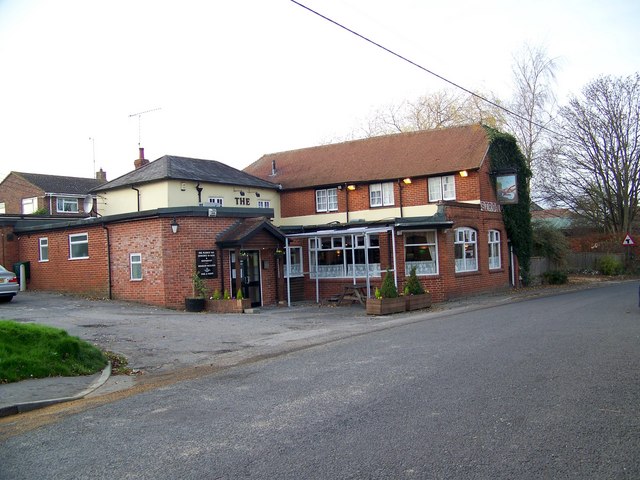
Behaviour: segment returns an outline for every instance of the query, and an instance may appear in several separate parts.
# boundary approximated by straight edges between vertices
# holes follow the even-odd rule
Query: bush
[[[618,258],[610,255],[607,255],[600,259],[598,263],[598,267],[602,274],[610,276],[623,274],[623,266]]]
[[[389,270],[387,270],[382,284],[380,288],[380,293],[383,298],[394,298],[398,297],[398,292],[394,282],[394,279]]]
[[[410,275],[407,280],[405,286],[404,291],[405,295],[415,295],[424,294],[425,292],[420,282],[417,277],[416,270],[416,266],[411,269]]]
[[[568,282],[568,277],[566,272],[557,270],[552,271],[544,272],[543,277],[545,282],[551,285],[557,285],[564,284]]]

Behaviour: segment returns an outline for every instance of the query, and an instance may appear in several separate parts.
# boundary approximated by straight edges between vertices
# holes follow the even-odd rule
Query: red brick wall
[[[13,264],[21,260],[19,257],[19,244],[17,235],[13,234],[13,226],[0,226],[0,264],[9,270],[13,270]]]
[[[100,225],[80,228],[74,228],[22,235],[19,240],[20,260],[30,262],[31,278],[28,289],[76,293],[97,298],[107,298],[109,293],[108,282],[108,267],[106,241],[106,232]],[[70,234],[88,233],[88,240],[89,258],[70,260],[69,241]],[[39,262],[39,240],[43,237],[47,237],[49,246],[49,261]]]
[[[0,184],[0,202],[5,202],[5,214],[22,214],[22,198],[38,197],[38,208],[44,207],[48,208],[44,201],[44,194],[46,193],[21,177],[11,172]]]

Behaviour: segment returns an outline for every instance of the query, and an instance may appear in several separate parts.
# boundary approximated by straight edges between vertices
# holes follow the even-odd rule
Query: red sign
[[[630,236],[628,233],[622,242],[623,246],[635,246],[635,242],[634,241]]]

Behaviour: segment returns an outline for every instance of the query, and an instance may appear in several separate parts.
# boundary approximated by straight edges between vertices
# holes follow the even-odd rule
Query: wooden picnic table
[[[366,284],[343,284],[343,290],[338,300],[338,304],[342,304],[343,300],[350,300],[351,302],[358,301],[362,306],[366,305],[367,295],[366,290],[367,288]]]

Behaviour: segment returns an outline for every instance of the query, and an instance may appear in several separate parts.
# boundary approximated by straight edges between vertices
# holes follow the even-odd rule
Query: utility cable
[[[295,0],[290,0],[295,4],[344,30],[377,47],[398,58],[443,81],[483,101],[509,114],[527,122],[554,135],[560,136],[566,138],[565,136],[531,120],[468,89],[434,72],[412,60],[355,31],[344,25]]]

